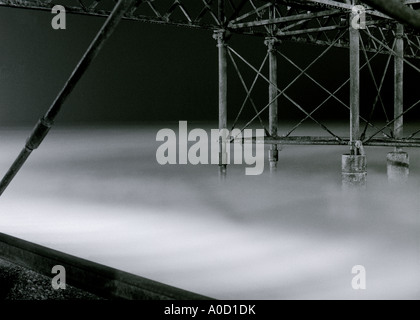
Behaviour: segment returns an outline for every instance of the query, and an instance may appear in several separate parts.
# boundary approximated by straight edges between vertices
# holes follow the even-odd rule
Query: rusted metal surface
[[[360,136],[360,68],[360,34],[359,30],[351,27],[349,28],[350,38],[350,126],[351,152],[357,155],[358,151],[355,145],[356,141],[358,141]],[[354,20],[355,14],[350,14],[350,21]]]
[[[346,0],[211,0],[133,1],[133,6],[121,14],[120,18],[171,25],[213,30],[218,48],[219,129],[228,129],[228,56],[230,57],[247,95],[232,128],[236,125],[246,103],[250,101],[256,114],[241,130],[251,126],[257,118],[267,133],[265,143],[270,144],[269,162],[274,168],[278,158],[278,145],[285,144],[330,145],[349,145],[352,155],[360,155],[364,146],[391,146],[396,148],[420,146],[419,140],[414,139],[420,129],[404,139],[404,115],[420,104],[420,100],[412,105],[404,107],[403,77],[405,65],[420,73],[420,69],[412,60],[420,58],[420,37],[412,20],[420,14],[415,10],[420,4],[420,0],[368,0],[364,1]],[[373,119],[376,103],[380,102],[386,114],[383,100],[380,95],[386,72],[380,84],[373,78],[378,95],[369,118],[360,115],[361,95],[360,72],[366,65],[375,79],[374,71],[370,63],[379,53],[390,56],[388,66],[393,56],[395,60],[394,85],[394,118],[386,116],[386,125],[378,128]],[[332,47],[350,48],[349,78],[334,91],[329,89],[307,71]],[[76,71],[51,108],[35,129],[21,154],[1,184],[1,193],[33,150],[37,148],[48,132],[65,99],[79,77]],[[68,13],[80,13],[88,15],[107,16],[111,2],[92,0],[76,0],[63,3],[59,0],[44,1],[40,0],[0,0],[0,6],[44,10],[50,10],[56,4],[65,4]],[[228,44],[227,39],[234,33],[249,35],[257,35],[266,40],[268,52],[260,68],[256,67]],[[342,137],[335,133],[318,119],[316,112],[332,100],[350,114],[350,138]],[[303,69],[274,45],[285,41],[302,42],[326,46],[326,50]],[[289,89],[302,77],[307,77],[329,96],[313,109],[300,103],[289,94]],[[278,137],[278,100],[284,98],[306,116],[284,137]],[[299,75],[284,88],[278,88],[277,70],[279,62],[276,57],[281,57],[299,70]],[[291,137],[290,135],[307,120],[314,122],[331,136],[326,138],[314,137]],[[260,108],[251,96],[255,83],[261,79],[267,83],[270,102]],[[357,4],[363,4],[367,9],[366,29],[360,30],[353,28],[352,21],[359,16],[353,10]],[[233,57],[240,59],[250,71],[256,74],[253,84],[249,87]],[[221,178],[226,175],[227,154],[224,142],[220,141],[219,167]],[[340,98],[339,91],[350,84],[349,101]],[[265,110],[269,111],[268,131],[261,118]],[[364,132],[359,131],[362,120],[366,125]],[[375,132],[366,138],[368,126]],[[360,52],[364,53],[365,63],[361,65]],[[269,61],[268,75],[263,71]],[[405,23],[405,27],[392,18]],[[79,65],[81,71],[86,66]],[[258,143],[258,138],[250,140]],[[372,9],[369,5],[374,6],[377,10]]]
[[[420,12],[411,8],[407,4],[419,3],[416,1],[411,1],[389,0],[363,0],[363,2],[373,7],[395,19],[403,23],[407,24],[416,29],[420,31]]]
[[[343,138],[339,140],[332,137],[303,136],[294,136],[289,137],[279,137],[275,138],[267,137],[257,137],[249,138],[235,139],[235,141],[245,143],[263,143],[267,144],[290,145],[303,145],[348,146],[350,145],[350,138]],[[395,147],[395,146],[403,148],[416,148],[420,147],[420,139],[399,139],[377,138],[373,138],[367,142],[363,142],[363,146],[376,147]]]
[[[268,26],[274,25],[278,27],[274,36],[289,41],[310,43],[327,46],[334,42],[336,35],[335,31],[347,27],[346,18],[352,10],[353,5],[348,0],[279,0],[275,1],[267,0],[231,0],[227,2],[220,0],[176,0],[170,1],[157,0],[153,1],[138,1],[133,8],[126,13],[123,18],[129,20],[175,26],[213,30],[218,30],[222,27],[234,33],[264,36],[269,35]],[[52,7],[57,4],[65,6],[67,13],[107,17],[110,13],[112,1],[79,0],[0,0],[0,6],[24,9],[51,11]],[[393,19],[377,10],[367,7],[369,18],[367,24],[372,27],[371,33],[375,31],[375,27],[380,27],[390,31],[393,27]],[[411,14],[417,13],[406,5],[419,4],[419,0],[408,0],[401,6]],[[410,29],[405,32],[415,44],[419,38],[418,34]],[[350,44],[347,38],[334,44],[335,46],[348,48]],[[368,42],[366,46],[369,51],[374,52],[378,51],[378,47],[372,42]],[[406,55],[417,59],[417,54],[407,51]],[[270,17],[270,12],[274,9],[278,11],[278,15]],[[409,48],[413,49],[415,47],[409,44]],[[380,37],[382,32],[376,32]],[[306,36],[313,33],[312,37]],[[386,4],[387,1],[379,1]]]
[[[269,100],[270,104],[269,111],[269,133],[271,137],[277,137],[278,131],[278,90],[278,65],[276,47],[278,41],[274,38],[267,38],[266,43],[268,48],[269,62],[269,78],[270,82],[269,87]],[[270,170],[275,171],[277,167],[278,159],[278,150],[277,145],[273,145],[270,147],[269,154]]]
[[[218,104],[219,116],[219,130],[227,130],[227,105],[228,101],[227,97],[228,91],[228,77],[227,73],[228,61],[228,54],[226,42],[226,32],[223,28],[214,33],[214,38],[217,42],[218,52],[218,73],[219,83],[218,90],[219,100]],[[222,134],[219,140],[219,176],[221,180],[225,180],[227,169],[227,158],[226,141]],[[225,20],[225,0],[218,0],[218,16],[221,21]]]
[[[219,130],[227,130],[227,95],[228,91],[227,86],[228,86],[227,69],[227,48],[225,42],[225,31],[220,31],[215,34],[216,38],[218,42],[219,62]],[[219,163],[220,176],[223,180],[226,174],[227,155],[226,144],[223,138],[224,137],[220,137],[219,150],[220,150]]]
[[[394,117],[396,120],[394,123],[394,136],[397,140],[403,138],[404,134],[404,117],[399,117],[404,111],[404,62],[403,58],[404,52],[404,41],[403,37],[404,31],[404,25],[398,24],[396,28],[396,32],[395,49],[396,55],[394,58]]]

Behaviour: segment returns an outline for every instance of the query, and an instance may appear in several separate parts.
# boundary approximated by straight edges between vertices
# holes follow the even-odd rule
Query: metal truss
[[[262,71],[267,69],[267,62],[270,52],[263,56],[261,65],[254,66],[242,55],[233,48],[227,45],[228,53],[235,70],[246,93],[245,98],[232,125],[232,130],[236,127],[247,103],[254,111],[256,115],[239,128],[241,132],[258,120],[266,132],[266,136],[247,139],[232,137],[232,140],[240,140],[245,143],[263,143],[277,145],[350,145],[356,141],[362,145],[369,146],[420,147],[420,139],[414,138],[420,134],[420,130],[404,135],[401,129],[404,117],[416,108],[420,107],[420,99],[403,108],[403,100],[402,79],[394,83],[395,107],[393,116],[388,113],[394,106],[382,98],[385,79],[391,68],[391,60],[395,65],[395,73],[402,72],[405,65],[420,77],[420,65],[411,58],[402,56],[404,45],[409,43],[410,39],[403,31],[400,24],[396,29],[388,34],[390,38],[385,41],[378,38],[371,26],[357,34],[360,45],[361,64],[358,66],[357,73],[365,71],[368,75],[365,80],[372,82],[376,92],[374,100],[369,108],[365,108],[367,116],[358,115],[361,122],[360,129],[354,137],[344,137],[334,132],[317,117],[317,112],[326,107],[328,103],[333,102],[336,109],[340,108],[345,112],[353,112],[350,101],[340,99],[338,95],[344,89],[349,89],[352,75],[336,87],[331,89],[321,83],[315,76],[310,74],[310,69],[322,59],[337,44],[333,42],[306,66],[299,66],[293,59],[281,50],[282,46],[277,42],[275,49],[275,55],[284,63],[292,65],[298,72],[297,76],[289,80],[283,89]],[[282,134],[277,135],[277,127],[273,135],[263,121],[262,116],[281,98],[296,108],[303,114],[303,118]],[[303,77],[307,78],[321,92],[326,93],[326,98],[314,106],[307,106],[299,104],[289,93],[290,89],[297,81]],[[258,80],[264,81],[267,85],[274,88],[275,94],[265,103],[257,106],[251,94]],[[292,136],[307,120],[315,123],[326,133],[325,137],[313,137]],[[239,62],[254,72],[255,77],[250,85],[246,83],[238,66]],[[380,54],[389,56],[379,75],[373,64]],[[337,36],[335,42],[339,42],[344,37],[348,37],[348,30],[342,30]],[[376,51],[368,52],[366,43],[376,44]],[[386,119],[385,124],[380,121],[375,121],[375,115],[379,114]],[[420,44],[412,44],[416,51],[420,49]],[[359,95],[361,89],[357,87],[357,92],[350,88],[353,93]],[[277,119],[270,118],[269,121],[276,123]],[[390,39],[394,40],[389,46]]]
[[[271,144],[269,156],[270,166],[274,171],[278,161],[278,146],[291,144],[326,145],[349,145],[352,155],[358,156],[364,153],[363,146],[420,147],[420,139],[415,139],[420,130],[404,135],[403,118],[420,104],[420,100],[411,102],[405,107],[403,87],[403,77],[405,65],[420,74],[420,67],[417,63],[420,50],[420,36],[414,23],[404,25],[383,13],[366,5],[366,27],[359,30],[350,24],[361,14],[354,10],[354,4],[360,4],[355,0],[117,0],[0,0],[0,6],[38,10],[49,10],[56,5],[63,5],[68,13],[112,17],[111,11],[115,13],[115,7],[120,7],[117,20],[124,19],[177,26],[212,30],[217,43],[219,58],[219,129],[227,129],[228,92],[227,88],[228,78],[227,68],[229,60],[246,94],[244,101],[238,108],[238,113],[233,122],[232,129],[236,128],[245,108],[249,105],[255,114],[239,131],[243,131],[257,120],[265,130],[265,137],[255,137],[246,142]],[[65,99],[88,66],[85,56],[47,113],[37,125],[19,157],[0,184],[0,196],[32,151],[38,147],[48,132]],[[350,67],[349,78],[335,88],[329,88],[310,73],[310,69],[334,47],[348,48],[350,53]],[[259,36],[268,49],[260,65],[255,66],[229,44],[228,40],[232,34]],[[319,119],[318,112],[332,103],[350,115],[350,135],[346,137],[340,136]],[[324,51],[306,66],[300,66],[281,49],[283,41],[290,41],[324,46]],[[327,97],[316,106],[304,106],[288,90],[302,78],[308,79]],[[284,134],[279,134],[278,111],[283,100],[298,110],[304,116]],[[360,95],[362,88],[360,84],[360,72],[369,72],[376,94],[369,113],[365,103],[361,111]],[[389,115],[386,100],[382,97],[385,79],[392,61],[394,65],[394,88],[393,115]],[[281,89],[278,82],[278,65],[280,60],[293,66],[299,74]],[[307,121],[315,122],[326,133],[325,137],[309,137],[293,136],[294,132]],[[269,89],[268,101],[259,106],[252,93],[258,80],[265,82]],[[413,14],[420,4],[420,0],[388,0],[392,4],[397,4],[403,14],[407,11]],[[372,61],[380,55],[389,55],[381,77],[377,79]],[[220,139],[220,171],[222,178],[226,172],[226,144]],[[253,81],[249,84],[241,70],[244,66],[254,73]],[[349,100],[340,98],[340,92],[346,88],[350,91]],[[379,110],[386,119],[385,124],[374,120]],[[269,115],[268,126],[264,124],[263,115],[267,111]],[[366,2],[378,4],[383,0],[366,0]],[[89,50],[96,48],[95,39]],[[127,4],[122,11],[122,3]]]
[[[125,14],[124,19],[153,23],[214,30],[224,29],[232,33],[275,37],[280,40],[310,43],[329,46],[333,42],[335,46],[349,48],[349,37],[343,37],[339,41],[335,41],[341,32],[349,27],[348,16],[351,12],[353,7],[347,0],[202,0],[137,0],[131,9]],[[99,16],[108,16],[117,0],[0,0],[0,6],[40,10],[49,10],[56,5],[63,5],[69,13]],[[371,32],[383,42],[387,41],[391,32],[395,29],[395,20],[376,10],[366,5],[367,11],[367,24]],[[417,57],[418,48],[411,43],[420,44],[420,37],[413,29],[407,28],[405,34],[410,40],[407,46],[407,56]],[[376,43],[368,39],[365,45],[368,51],[375,51],[379,48]],[[405,0],[406,5],[411,7],[417,6],[420,0]]]

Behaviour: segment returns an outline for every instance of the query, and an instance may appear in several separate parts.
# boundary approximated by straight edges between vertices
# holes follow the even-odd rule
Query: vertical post
[[[228,138],[226,134],[227,130],[227,57],[226,36],[226,32],[223,28],[226,22],[225,13],[225,0],[217,0],[218,9],[217,13],[221,29],[215,32],[213,37],[217,41],[218,53],[219,96],[219,129],[220,133],[219,140],[219,179],[222,181],[226,179],[227,169],[227,143],[226,139]]]
[[[269,63],[269,78],[270,82],[269,87],[269,100],[270,104],[269,109],[269,132],[270,136],[276,138],[278,135],[278,68],[277,53],[276,51],[277,39],[274,35],[277,30],[277,26],[274,24],[269,26],[270,33],[270,37],[266,38],[265,43],[268,49]],[[270,168],[270,173],[273,174],[277,171],[278,160],[279,156],[278,146],[275,144],[271,144],[268,156],[269,160]],[[275,1],[272,1],[272,4],[269,9],[269,13],[270,19],[275,19],[276,17]]]
[[[396,31],[396,38],[394,50],[396,54],[394,58],[394,119],[396,119],[394,123],[394,137],[397,139],[402,139],[404,135],[404,120],[402,116],[400,116],[404,111],[404,90],[403,86],[404,70],[404,41],[403,37],[404,31],[404,26],[401,24],[397,24]],[[409,157],[408,153],[404,152],[402,148],[395,148],[395,150],[387,155],[387,166],[388,180],[394,183],[405,182],[408,180],[409,172]]]
[[[343,155],[342,160],[342,178],[343,188],[346,189],[354,187],[366,187],[367,173],[367,159],[360,140],[360,57],[360,31],[356,28],[351,23],[358,13],[353,11],[350,15],[350,88],[350,146],[351,150],[350,154]],[[354,0],[353,5],[358,4]]]
[[[219,129],[221,133],[219,140],[219,177],[224,180],[226,176],[227,166],[227,138],[226,134],[227,128],[227,57],[226,36],[225,30],[220,30],[215,32],[214,37],[217,41],[218,52],[218,56],[219,92]]]
[[[360,32],[352,26],[350,26],[350,133],[351,153],[354,155],[358,155],[358,149],[356,146],[356,142],[359,140],[360,132],[359,114],[360,110],[360,37]],[[353,20],[354,14],[351,14],[351,21]]]
[[[278,133],[278,99],[275,98],[278,96],[278,65],[277,60],[276,47],[277,39],[273,37],[266,39],[266,44],[268,48],[269,60],[269,78],[270,82],[269,87],[269,100],[271,103],[269,109],[269,133],[271,137],[277,137]],[[276,172],[277,168],[278,160],[278,148],[276,144],[271,144],[269,152],[270,172],[272,173]]]
[[[394,118],[396,118],[403,113],[403,105],[404,101],[403,92],[404,56],[404,42],[403,37],[404,31],[404,27],[402,24],[398,24],[396,30],[396,38],[395,53],[397,54],[394,58]],[[404,134],[403,125],[403,117],[399,117],[394,123],[394,135],[396,139],[402,139]],[[394,151],[401,151],[398,148]]]

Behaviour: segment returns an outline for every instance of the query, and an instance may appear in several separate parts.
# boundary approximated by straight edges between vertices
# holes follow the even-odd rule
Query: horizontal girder
[[[292,137],[261,137],[234,139],[235,143],[241,143],[248,144],[248,143],[286,145],[320,145],[343,146],[350,146],[350,138],[337,139],[333,137],[298,136]],[[364,142],[363,145],[373,147],[391,147],[412,148],[416,148],[420,147],[420,139],[400,139],[378,138],[373,138]]]
[[[275,37],[282,40],[343,47],[349,47],[348,36],[337,39],[341,32],[349,27],[349,15],[353,7],[350,0],[138,0],[124,18],[130,20],[195,28],[214,30],[224,29],[233,33],[255,35],[266,37]],[[112,0],[0,0],[0,6],[18,8],[38,10],[49,10],[56,5],[63,5],[68,13],[96,16],[108,16],[116,1]],[[367,28],[376,38],[392,49],[396,21],[385,14],[386,10],[381,7],[381,3],[391,4],[395,1],[402,7],[404,12],[398,15],[399,20],[404,20],[404,13],[420,14],[415,11],[420,4],[420,0],[405,0],[404,4],[397,0],[364,0],[361,2],[375,5],[380,11],[367,6]],[[406,46],[406,57],[417,58],[418,46],[420,38],[414,28],[407,27],[405,33],[408,38]],[[371,39],[366,38],[366,51],[376,52],[383,49]],[[407,22],[412,21],[407,18]]]

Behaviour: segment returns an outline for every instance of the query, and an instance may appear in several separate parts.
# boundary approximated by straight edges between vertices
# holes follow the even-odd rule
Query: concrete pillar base
[[[366,188],[367,184],[367,159],[366,155],[349,155],[347,154],[342,156],[342,185],[343,189]]]
[[[392,152],[387,155],[387,169],[388,181],[391,183],[398,183],[396,184],[405,183],[408,181],[409,173],[409,157],[408,153],[404,152]]]

